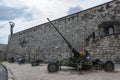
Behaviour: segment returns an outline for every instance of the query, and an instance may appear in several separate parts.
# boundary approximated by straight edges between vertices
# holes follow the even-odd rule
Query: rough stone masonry
[[[5,44],[0,44],[0,60],[5,60],[6,58],[6,53],[7,45]]]
[[[84,48],[88,50],[91,54],[92,58],[98,58],[102,60],[111,59],[117,63],[119,63],[120,53],[120,2],[119,0],[115,0],[110,2],[109,2],[83,11],[73,14],[57,19],[52,21],[53,23],[67,39],[73,46],[78,52],[82,49]],[[57,60],[61,60],[65,58],[68,58],[71,54],[71,53],[66,43],[56,31],[50,24],[49,22],[30,28],[14,34],[11,37],[8,44],[8,51],[7,56],[8,58],[14,56],[15,58],[19,56],[18,54],[22,54],[26,56],[28,56],[46,61],[53,59]]]

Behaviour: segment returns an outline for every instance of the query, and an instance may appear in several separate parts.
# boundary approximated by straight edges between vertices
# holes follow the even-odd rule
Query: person
[[[82,50],[81,49],[80,54],[82,60],[88,59],[86,58],[90,55],[88,51],[86,50]]]

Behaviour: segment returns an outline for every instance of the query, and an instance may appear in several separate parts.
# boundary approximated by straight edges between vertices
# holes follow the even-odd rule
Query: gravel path
[[[20,65],[16,63],[13,63],[15,64],[4,62],[6,63],[2,63],[6,66],[7,66],[7,67],[9,71],[9,75],[13,74],[12,75],[13,79],[8,79],[11,80],[120,80],[120,65],[117,65],[117,67],[114,72],[106,72],[98,70],[83,71],[79,73],[71,68],[67,67],[62,67],[62,70],[56,73],[51,73],[53,74],[48,73],[47,68],[47,64],[42,64],[39,66],[35,67],[31,67],[31,65],[30,64],[26,64]]]

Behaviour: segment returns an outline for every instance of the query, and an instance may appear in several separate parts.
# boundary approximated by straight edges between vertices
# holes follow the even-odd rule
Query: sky
[[[8,37],[10,33],[10,27],[9,22],[11,22],[11,21],[15,23],[14,32],[15,33],[29,28],[47,22],[47,19],[45,18],[50,18],[52,20],[68,15],[84,10],[101,4],[111,1],[112,0],[0,0],[0,44],[7,44],[8,40]]]

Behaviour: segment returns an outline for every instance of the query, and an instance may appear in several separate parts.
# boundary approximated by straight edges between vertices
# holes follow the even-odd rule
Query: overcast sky
[[[8,40],[8,36],[10,33],[10,27],[8,23],[8,22],[12,21],[15,22],[14,33],[18,32],[23,30],[45,22],[47,22],[46,17],[50,18],[51,20],[62,17],[73,13],[78,12],[85,9],[90,8],[97,5],[105,3],[110,1],[112,0],[0,0],[0,44],[7,44]]]

